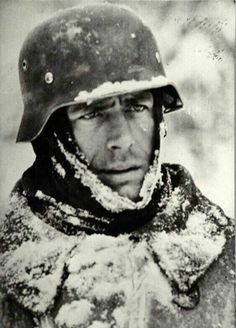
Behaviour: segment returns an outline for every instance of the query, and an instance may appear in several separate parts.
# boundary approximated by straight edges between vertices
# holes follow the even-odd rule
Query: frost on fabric
[[[44,316],[39,319],[35,319],[36,323],[36,327],[34,328],[38,327],[36,328],[55,328],[54,320],[48,315]]]
[[[156,234],[153,240],[152,245],[154,251],[157,255],[159,259],[159,264],[170,279],[176,282],[181,290],[187,291],[192,285],[206,270],[222,251],[226,240],[225,237],[224,232],[219,232],[219,226],[209,219],[209,215],[196,211],[195,211],[190,214],[186,224],[186,229],[181,230],[179,233],[174,231],[167,233],[164,231]]]
[[[92,316],[85,322],[83,327],[89,327],[90,321],[106,322],[116,327],[126,327],[127,323],[131,327],[147,327],[147,320],[151,306],[151,302],[156,299],[162,306],[172,309],[171,299],[172,301],[171,287],[152,257],[145,242],[142,242],[137,245],[133,244],[127,236],[112,237],[103,235],[93,235],[86,237],[80,245],[73,250],[70,260],[67,262],[69,275],[65,282],[64,291],[68,300],[77,299],[85,299],[92,304],[96,304]]]
[[[51,159],[55,170],[59,175],[60,176],[64,179],[66,174],[66,171],[65,170],[60,163],[57,162],[54,156]]]
[[[159,154],[160,154],[160,150],[155,150],[154,153],[154,159],[153,163],[149,168],[149,170],[146,175],[141,189],[139,195],[145,199],[148,195],[148,201],[151,198],[154,187],[153,183],[155,180],[155,186],[158,182],[161,186],[162,182],[161,167],[161,162]]]
[[[93,321],[93,323],[87,328],[110,328],[110,325],[106,323],[99,321]]]
[[[157,77],[153,77],[151,80],[146,80],[140,81],[134,80],[118,82],[105,82],[97,87],[90,92],[86,91],[80,91],[78,95],[74,98],[74,102],[91,104],[92,101],[107,97],[115,96],[115,95],[144,90],[148,89],[157,88],[170,84],[165,76],[161,75]]]
[[[181,188],[177,187],[177,189],[176,187],[172,193],[171,192],[171,197],[167,203],[165,209],[165,214],[169,216],[171,216],[175,213],[178,208],[179,210],[180,205],[183,200],[184,195],[181,192]],[[187,199],[186,202],[188,203]]]
[[[66,250],[68,253],[68,246],[62,240],[55,239],[55,241],[46,242],[46,241],[37,243],[35,242],[25,242],[12,254],[5,258],[5,265],[2,273],[10,294],[14,295],[18,301],[27,308],[35,312],[42,313],[51,305],[57,292],[57,287],[60,285],[63,272],[64,263],[66,256]],[[19,286],[19,290],[17,290],[16,286]],[[6,259],[10,257],[8,261]]]
[[[25,198],[17,193],[14,193],[11,200],[11,216],[2,230],[1,240],[3,240],[6,251],[1,256],[1,271],[0,273],[2,284],[14,298],[26,308],[37,313],[43,313],[52,304],[57,292],[57,288],[61,282],[65,260],[68,254],[75,244],[75,240],[59,232],[43,222],[33,213],[26,203]],[[13,225],[8,228],[7,224]],[[11,233],[16,229],[16,232]]]
[[[103,184],[93,172],[89,170],[87,166],[77,159],[75,155],[71,153],[66,150],[61,142],[57,139],[58,145],[61,151],[64,155],[66,159],[73,167],[75,171],[75,178],[79,179],[85,187],[89,187],[92,193],[94,198],[106,209],[117,213],[127,209],[133,209],[131,210],[139,209],[144,207],[148,204],[151,199],[154,188],[159,184],[161,184],[161,170],[160,151],[158,150],[155,151],[155,157],[153,163],[150,167],[146,175],[140,192],[141,200],[137,202],[134,202],[127,198],[121,196],[116,192],[109,187]]]
[[[71,206],[67,204],[65,204],[61,202],[57,202],[55,198],[45,195],[41,190],[37,190],[36,194],[35,195],[38,199],[48,201],[46,202],[50,203],[56,207],[57,207],[66,214],[69,215],[75,215],[76,212],[74,208]]]
[[[182,187],[171,188],[171,177],[167,175],[168,195],[161,197],[161,214],[165,221],[170,221],[170,228],[167,233],[162,225],[160,230],[155,229],[155,223],[158,219],[159,212],[146,228],[145,234],[138,234],[139,242],[134,242],[130,235],[120,235],[115,237],[99,234],[88,235],[84,233],[74,236],[68,236],[53,228],[53,220],[62,223],[66,220],[74,226],[83,224],[78,215],[78,210],[51,197],[38,190],[35,196],[42,206],[47,204],[47,218],[54,219],[46,223],[30,210],[25,197],[17,192],[12,193],[10,210],[0,237],[4,251],[0,261],[3,269],[0,278],[10,294],[24,307],[38,314],[44,314],[53,304],[57,291],[60,286],[60,306],[55,315],[58,327],[103,328],[127,328],[148,327],[148,320],[155,304],[156,320],[158,320],[158,309],[163,308],[170,312],[176,312],[175,295],[172,287],[177,285],[181,292],[181,297],[184,301],[188,296],[188,291],[196,281],[222,252],[225,242],[224,232],[230,223],[217,206],[212,205],[199,195],[197,207],[191,208],[191,199],[186,197],[185,187],[192,182],[186,178]],[[190,208],[181,228],[175,226],[173,219],[184,208]],[[87,210],[84,214],[84,222],[94,219]],[[66,268],[67,275],[62,278],[63,268]]]
[[[46,203],[47,209],[47,219],[46,217],[47,222],[57,226],[59,229],[59,227],[63,230],[64,223],[68,223],[73,226],[78,228],[77,235],[81,234],[81,228],[91,229],[94,231],[98,231],[103,232],[105,229],[100,227],[99,223],[109,224],[110,220],[108,218],[102,217],[96,218],[92,213],[87,210],[78,208],[77,209],[67,204],[60,202],[56,201],[56,199],[50,196],[44,194],[42,191],[38,190],[35,195],[35,197],[42,201]]]
[[[60,309],[55,321],[58,326],[59,327],[61,327],[65,324],[67,328],[69,328],[77,327],[84,324],[89,320],[92,315],[92,309],[93,307],[91,303],[85,299],[82,299],[78,301],[73,301],[62,306]]]

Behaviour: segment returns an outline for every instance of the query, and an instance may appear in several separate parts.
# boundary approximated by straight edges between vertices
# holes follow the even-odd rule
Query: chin
[[[140,187],[136,188],[128,187],[124,187],[122,188],[118,189],[120,190],[115,190],[120,196],[125,197],[135,202],[140,200],[139,194],[140,190]]]

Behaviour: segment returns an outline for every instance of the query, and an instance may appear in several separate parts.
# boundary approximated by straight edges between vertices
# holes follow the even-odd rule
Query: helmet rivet
[[[160,56],[158,52],[156,52],[156,58],[158,63],[160,64],[161,60],[160,61]]]
[[[47,84],[51,84],[52,83],[54,79],[53,74],[52,72],[47,72],[45,75],[45,81]]]
[[[22,65],[23,70],[26,71],[27,71],[28,66],[27,63],[26,59],[24,59]]]

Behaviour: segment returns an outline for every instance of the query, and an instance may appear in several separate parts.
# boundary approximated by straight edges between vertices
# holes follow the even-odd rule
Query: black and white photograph
[[[234,173],[235,45],[235,2],[231,0],[126,0],[0,0],[0,264],[0,328],[235,328],[235,245]]]

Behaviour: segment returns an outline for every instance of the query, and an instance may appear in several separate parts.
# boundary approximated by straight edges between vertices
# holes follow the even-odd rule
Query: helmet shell
[[[83,102],[88,103],[95,99],[102,98],[119,94],[147,89],[166,88],[166,110],[171,111],[182,107],[182,102],[175,87],[167,80],[154,36],[148,27],[134,14],[126,8],[108,4],[101,4],[73,8],[65,10],[35,28],[26,39],[21,50],[19,60],[19,75],[24,105],[24,112],[18,134],[17,141],[31,141],[39,135],[52,113],[58,109],[69,105]]]

